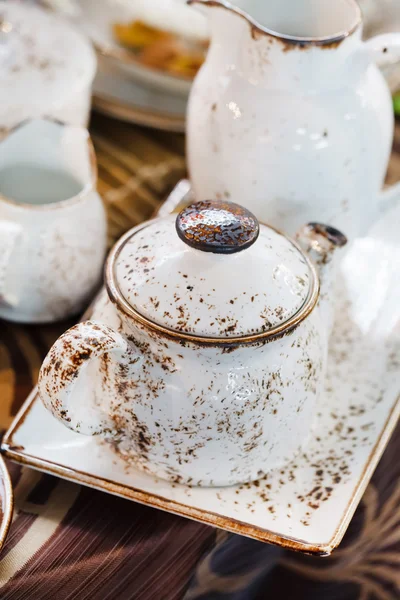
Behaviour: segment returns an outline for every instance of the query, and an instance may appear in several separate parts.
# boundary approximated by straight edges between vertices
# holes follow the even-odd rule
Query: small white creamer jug
[[[191,4],[198,5],[209,14],[211,29],[211,45],[206,62],[197,77],[191,92],[188,115],[188,154],[190,175],[196,197],[201,200],[216,197],[242,203],[259,218],[293,235],[302,223],[312,220],[329,223],[343,231],[351,239],[365,232],[378,217],[385,203],[392,197],[400,196],[400,188],[381,192],[392,145],[394,121],[391,94],[377,64],[398,60],[400,55],[400,33],[380,35],[366,42],[362,42],[362,16],[356,0],[270,0],[263,2],[252,0],[237,0],[236,4],[220,0],[189,0]]]
[[[79,312],[100,282],[106,247],[106,219],[102,201],[96,191],[97,172],[94,152],[86,129],[64,125],[50,120],[39,119],[27,122],[16,128],[0,143],[0,318],[21,322],[51,322]]]

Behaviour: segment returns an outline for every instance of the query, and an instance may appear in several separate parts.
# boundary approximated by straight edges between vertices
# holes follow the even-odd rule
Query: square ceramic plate
[[[11,459],[66,479],[263,541],[314,554],[327,555],[339,544],[400,416],[400,279],[400,245],[397,228],[400,217],[399,208],[380,222],[368,236],[355,242],[350,248],[342,262],[334,333],[331,340],[328,374],[325,391],[319,403],[317,416],[309,438],[302,452],[284,468],[273,472],[258,482],[229,488],[193,488],[160,480],[127,466],[103,443],[94,438],[85,438],[66,429],[45,410],[35,390],[29,397],[3,440],[2,451]],[[171,212],[191,193],[186,182],[181,183],[161,212]]]

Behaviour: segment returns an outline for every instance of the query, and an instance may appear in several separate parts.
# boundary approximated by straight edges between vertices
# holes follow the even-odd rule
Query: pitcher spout
[[[306,48],[310,46],[330,45],[334,47],[353,33],[360,27],[362,22],[361,11],[356,0],[337,0],[337,9],[332,12],[331,0],[321,0],[316,5],[315,0],[297,0],[295,7],[291,1],[273,0],[266,2],[255,2],[251,0],[239,0],[237,5],[226,0],[186,0],[188,5],[198,5],[208,13],[208,9],[218,8],[227,11],[247,21],[251,28],[253,34],[259,34],[278,39],[286,45],[286,49],[295,48]]]

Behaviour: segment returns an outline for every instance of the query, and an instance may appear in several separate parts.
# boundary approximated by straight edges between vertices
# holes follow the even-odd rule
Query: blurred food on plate
[[[209,37],[208,23],[206,17],[196,8],[187,5],[186,0],[107,0],[107,3],[113,3],[116,15],[119,9],[120,14],[131,15],[132,20],[139,20],[158,30],[166,31],[177,36],[201,42],[207,41]]]
[[[66,7],[69,3],[78,8],[78,13],[71,17],[75,24],[92,42],[103,64],[109,63],[110,67],[120,71],[122,75],[144,89],[154,92],[179,96],[188,98],[193,78],[204,61],[208,47],[209,33],[208,22],[206,16],[193,7],[187,5],[185,0],[96,0],[44,0],[57,6],[56,10],[66,15]]]
[[[135,20],[128,23],[114,23],[113,28],[114,36],[118,43],[132,52],[138,61],[145,66],[158,69],[173,74],[190,78],[194,77],[204,61],[208,44],[204,42],[189,40],[168,31],[154,27],[140,20]]]

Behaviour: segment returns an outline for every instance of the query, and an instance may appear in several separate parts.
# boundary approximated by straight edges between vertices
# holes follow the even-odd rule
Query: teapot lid
[[[43,115],[48,116],[51,111],[56,112],[63,106],[75,102],[76,93],[91,84],[96,70],[96,56],[90,42],[72,25],[58,15],[26,3],[17,3],[0,0],[0,72],[1,76],[0,97],[1,112],[0,119],[2,126],[11,127],[26,119]]]
[[[116,245],[109,258],[107,270],[107,285],[110,296],[129,314],[134,313],[141,320],[172,332],[196,337],[228,340],[277,333],[294,326],[309,314],[318,299],[318,279],[314,268],[296,244],[270,227],[260,224],[250,212],[236,204],[223,201],[204,201],[193,204],[176,215],[155,220],[131,230]]]

